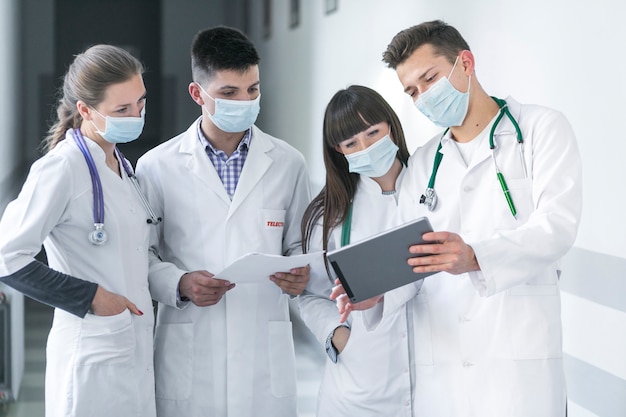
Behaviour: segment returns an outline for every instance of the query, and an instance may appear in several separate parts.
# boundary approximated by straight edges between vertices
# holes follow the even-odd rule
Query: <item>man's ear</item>
[[[188,91],[193,101],[197,103],[197,104],[201,106],[204,105],[204,101],[201,96],[200,93],[201,91],[197,83],[193,82],[191,82],[188,87]]]
[[[473,53],[469,50],[462,50],[459,56],[459,61],[463,68],[466,75],[473,75],[475,67],[475,59]]]

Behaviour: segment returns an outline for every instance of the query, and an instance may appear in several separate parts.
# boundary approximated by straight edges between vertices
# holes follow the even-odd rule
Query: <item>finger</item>
[[[434,243],[432,244],[428,243],[423,244],[413,245],[409,247],[409,253],[416,254],[436,254],[444,252],[443,244],[439,243]]]
[[[305,265],[307,266],[296,268],[292,268],[289,272],[294,275],[300,275],[298,276],[310,274],[309,273],[310,271],[310,267],[309,265]]]
[[[450,232],[427,232],[422,235],[422,239],[425,241],[430,242],[444,242],[448,240],[450,236]]]
[[[196,274],[199,276],[206,278],[214,278],[214,274],[211,273],[205,270],[200,270],[192,272],[192,274]]]
[[[344,311],[341,315],[340,317],[340,321],[341,323],[345,323],[348,318],[351,311],[351,305],[349,304],[348,303],[345,307]]]
[[[339,296],[347,294],[346,293],[346,292],[342,285],[340,284],[336,286],[332,289],[329,299],[334,300],[338,298]]]
[[[308,280],[306,275],[296,275],[289,273],[277,273],[271,276],[270,275],[270,279],[276,282],[283,281],[281,282],[290,283],[298,283],[307,282]]]
[[[141,316],[143,315],[143,312],[140,310],[138,308],[135,304],[126,299],[126,307],[129,309],[131,313],[136,315]]]
[[[301,294],[306,287],[306,283],[297,282],[295,283],[289,281],[270,278],[280,289],[292,295],[297,295]]]
[[[230,281],[218,278],[211,278],[207,281],[205,286],[211,288],[221,288],[228,287],[232,284]]]

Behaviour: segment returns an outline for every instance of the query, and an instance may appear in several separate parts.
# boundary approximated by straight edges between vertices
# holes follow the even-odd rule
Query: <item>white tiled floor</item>
[[[44,417],[44,381],[45,359],[45,345],[52,318],[52,309],[35,301],[25,298],[25,373],[22,383],[19,400],[4,408],[0,407],[0,417]],[[300,320],[296,312],[292,311],[294,326],[294,336],[296,347],[299,405],[298,417],[314,417],[318,390],[325,359],[322,347],[314,340],[312,335]]]

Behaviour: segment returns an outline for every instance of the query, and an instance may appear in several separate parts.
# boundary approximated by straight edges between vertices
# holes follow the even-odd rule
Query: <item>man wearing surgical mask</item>
[[[574,243],[581,214],[581,163],[575,136],[567,119],[559,111],[536,105],[521,104],[511,97],[502,99],[490,96],[477,81],[476,60],[459,31],[443,22],[435,21],[418,24],[395,35],[382,58],[392,68],[419,111],[443,130],[413,154],[409,162],[398,204],[405,220],[427,215],[435,231],[422,237],[431,244],[411,246],[410,253],[423,256],[407,260],[415,272],[438,272],[423,281],[394,290],[358,306],[351,306],[341,294],[339,306],[345,317],[351,309],[367,308],[364,313],[372,327],[412,299],[415,320],[416,414],[422,417],[472,417],[477,416],[538,417],[564,417],[566,413],[566,391],[563,368],[559,285],[560,259]],[[343,290],[337,286],[334,297]]]
[[[259,277],[257,283],[235,284],[213,275],[243,255],[253,252],[287,256],[300,250],[300,220],[310,199],[309,180],[303,156],[288,144],[263,132],[254,125],[260,109],[259,55],[252,44],[240,31],[226,27],[216,27],[199,32],[193,40],[191,55],[193,80],[189,85],[189,94],[203,113],[186,131],[148,152],[137,163],[137,174],[154,209],[162,219],[151,244],[150,287],[153,298],[159,302],[155,339],[155,367],[157,410],[159,416],[235,416],[266,415],[290,417],[296,415],[295,358],[288,307],[289,297],[300,295],[309,280],[308,266]]]

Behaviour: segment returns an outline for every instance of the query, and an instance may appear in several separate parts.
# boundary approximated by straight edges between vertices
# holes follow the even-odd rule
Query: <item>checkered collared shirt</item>
[[[201,118],[197,124],[198,137],[206,152],[232,201],[248,152],[252,136],[251,128],[247,130],[235,151],[228,157],[225,152],[217,149],[212,145],[204,135],[201,129]]]

